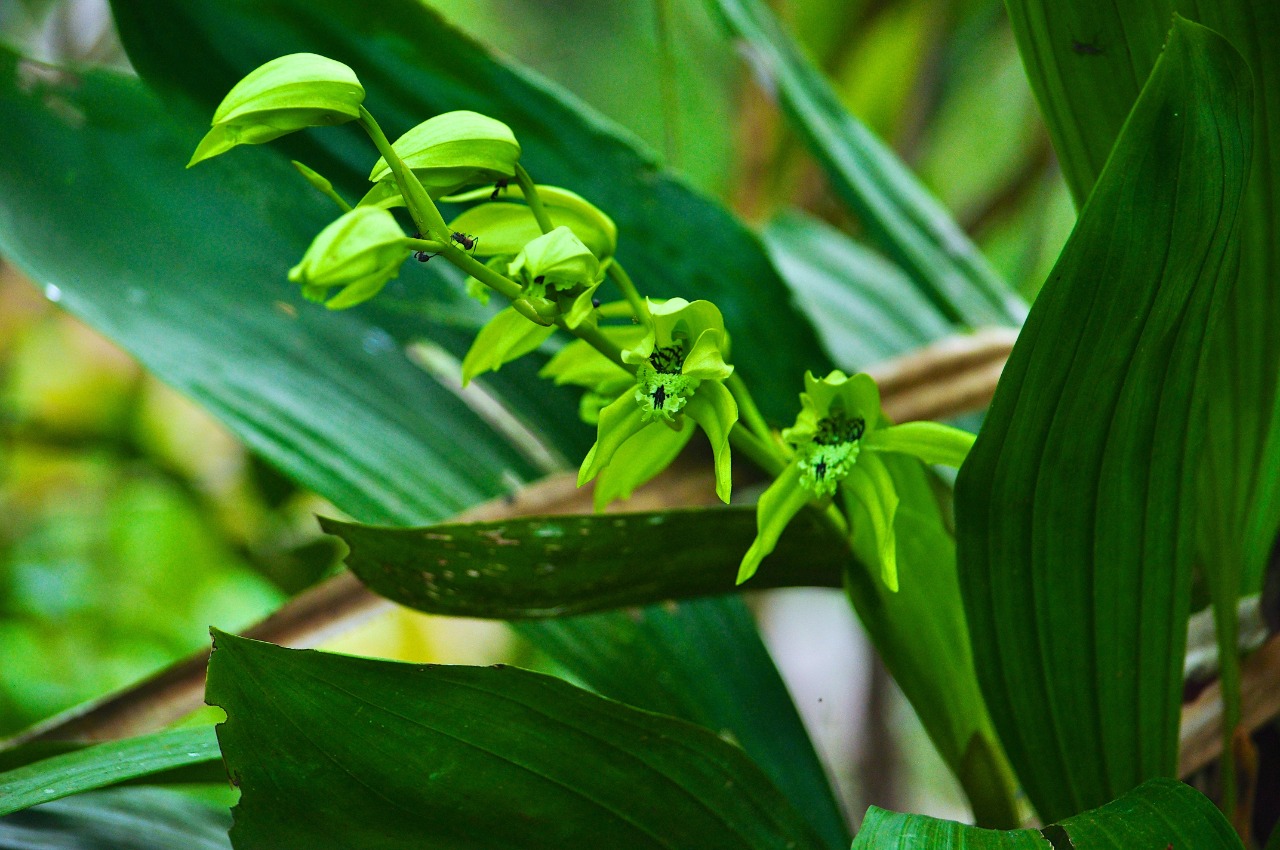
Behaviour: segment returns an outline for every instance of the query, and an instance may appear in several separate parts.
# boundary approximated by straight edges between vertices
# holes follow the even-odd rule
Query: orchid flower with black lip
[[[871,376],[834,371],[821,380],[806,373],[805,392],[800,395],[802,409],[793,427],[783,430],[781,438],[795,449],[791,461],[760,499],[757,506],[757,536],[741,563],[737,580],[740,584],[753,576],[763,559],[772,552],[789,521],[808,504],[828,504],[839,491],[849,516],[860,502],[870,519],[883,582],[894,592],[898,587],[894,522],[899,500],[889,471],[878,456],[882,451],[912,455],[927,463],[960,466],[975,438],[968,432],[931,422],[915,422],[892,426],[881,410],[879,390]]]
[[[599,412],[598,438],[582,464],[578,480],[579,487],[604,472],[610,473],[609,492],[624,496],[669,464],[692,436],[691,419],[706,433],[713,447],[717,496],[728,503],[731,489],[729,435],[738,417],[737,404],[724,383],[734,369],[725,360],[728,342],[720,311],[710,302],[674,298],[661,303],[647,302],[652,322],[643,338],[634,347],[622,350],[623,361],[637,367],[634,380],[624,392]]]

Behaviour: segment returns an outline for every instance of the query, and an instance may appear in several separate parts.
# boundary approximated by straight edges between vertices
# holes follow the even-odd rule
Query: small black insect
[[[489,198],[490,202],[496,200],[499,194],[507,188],[508,184],[508,179],[500,179],[495,183],[495,187]]]
[[[479,241],[479,237],[475,237],[459,231],[451,233],[450,240],[457,243],[469,252],[474,253],[475,248]]]
[[[1072,49],[1076,54],[1084,56],[1100,56],[1106,54],[1106,47],[1099,41],[1099,37],[1096,35],[1089,41],[1072,40]]]
[[[653,394],[653,402],[655,408],[661,408],[664,406],[666,395],[665,387],[659,383]]]
[[[814,467],[815,477],[820,480],[824,480],[827,469],[827,465],[825,461],[819,461]]]
[[[601,305],[601,299],[594,297],[591,299],[592,307],[595,308],[599,308]]]
[[[425,251],[418,250],[413,253],[413,257],[418,261],[424,263],[428,262],[433,257],[437,256],[437,254],[430,254]],[[420,232],[415,232],[412,237],[414,239],[422,239],[423,237]]]

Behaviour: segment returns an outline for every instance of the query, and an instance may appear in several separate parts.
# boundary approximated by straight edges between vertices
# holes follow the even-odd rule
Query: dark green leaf
[[[358,5],[336,0],[237,0],[213,4],[197,0],[118,0],[112,5],[131,59],[145,77],[166,89],[177,86],[211,109],[240,77],[270,58],[301,50],[324,54],[352,66],[368,91],[367,106],[392,137],[439,112],[465,108],[495,117],[511,127],[523,147],[522,161],[536,180],[574,190],[608,214],[619,226],[619,256],[644,294],[710,299],[719,306],[736,341],[735,361],[768,415],[784,421],[792,403],[794,385],[805,369],[826,365],[807,322],[796,312],[756,238],[724,210],[658,169],[653,152],[638,149],[629,135],[530,72],[505,64],[417,0],[386,0]],[[318,158],[298,157],[350,191],[362,191],[373,157],[367,143],[354,132],[310,133]],[[538,404],[536,391],[523,400]]]
[[[1156,776],[1172,776],[1176,766],[1182,662],[1190,582],[1195,469],[1205,435],[1204,341],[1231,278],[1236,218],[1249,161],[1251,102],[1247,70],[1228,43],[1201,27],[1180,20],[1014,349],[981,434],[958,478],[956,502],[962,587],[983,691],[1011,760],[1041,816],[1052,820],[1099,805]]]
[[[1253,163],[1240,217],[1240,261],[1237,279],[1210,339],[1209,411],[1199,485],[1206,492],[1198,518],[1197,556],[1208,582],[1218,619],[1228,736],[1238,714],[1238,671],[1234,652],[1237,631],[1236,604],[1240,595],[1257,592],[1280,519],[1280,400],[1275,390],[1280,362],[1280,336],[1274,332],[1274,317],[1280,314],[1280,187],[1280,110],[1274,106],[1280,93],[1280,5],[1271,0],[1161,0],[1138,4],[1118,4],[1103,0],[1063,3],[1052,0],[1010,0],[1008,8],[1024,59],[1069,184],[1078,202],[1086,198],[1164,41],[1174,9],[1222,34],[1242,53],[1253,74],[1255,93]],[[1229,784],[1234,771],[1224,770]]]
[[[849,372],[926,345],[955,330],[942,313],[913,287],[909,278],[897,266],[822,222],[797,213],[784,214],[769,224],[762,236],[776,266],[810,318],[831,359]]]
[[[561,517],[415,529],[382,529],[323,520],[323,527],[349,544],[348,566],[369,588],[401,604],[431,613],[514,619],[548,617],[732,591],[737,563],[756,533],[753,509],[717,509],[603,516]],[[743,603],[734,597],[520,625],[516,630],[597,692],[632,705],[692,721],[737,741],[833,847],[847,847],[849,834],[810,739]],[[761,571],[761,586],[792,584],[839,586],[848,551],[841,540],[813,513],[799,516]],[[696,646],[698,651],[674,651],[680,646]]]
[[[175,791],[147,788],[130,788],[94,792],[43,805],[0,819],[0,846],[8,850],[231,850],[227,832],[232,820],[227,811],[201,803]]]
[[[209,699],[229,714],[217,731],[229,769],[242,794],[231,833],[236,847],[395,848],[418,846],[461,848],[720,848],[818,848],[823,844],[742,751],[697,726],[624,706],[588,693],[556,679],[511,668],[476,668],[405,664],[283,649],[216,632],[208,686]]]
[[[583,616],[514,624],[516,632],[533,641],[577,679],[604,695],[641,708],[693,721],[742,746],[833,850],[848,847],[850,835],[822,766],[788,692],[762,641],[751,613],[738,595]],[[673,651],[680,646],[694,647],[691,651]]]
[[[889,148],[844,108],[828,83],[785,34],[767,5],[759,0],[713,0],[735,37],[742,39],[754,70],[776,94],[792,125],[827,172],[834,189],[859,217],[870,239],[905,271],[918,289],[951,321],[971,325],[1019,323],[1026,308],[992,269],[956,223]]]
[[[105,787],[175,769],[218,760],[220,755],[212,727],[193,727],[100,744],[55,756],[0,774],[0,816],[81,792]]]
[[[410,529],[378,528],[322,519],[324,530],[343,539],[351,550],[345,562],[363,583],[386,598],[427,613],[500,619],[555,617],[734,591],[735,566],[755,536],[755,517],[752,509],[732,508],[522,519]],[[816,515],[806,512],[784,537],[762,574],[760,587],[805,585],[839,587],[847,550],[839,536]]]
[[[1152,780],[1120,799],[1041,830],[1028,829],[1000,832],[982,829],[919,815],[898,814],[871,807],[852,850],[1035,850],[1166,850],[1170,847],[1200,850],[1242,850],[1243,846],[1227,821],[1208,799],[1190,787],[1171,780]]]

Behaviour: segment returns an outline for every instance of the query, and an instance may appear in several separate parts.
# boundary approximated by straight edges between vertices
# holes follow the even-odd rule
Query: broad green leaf
[[[826,351],[837,365],[851,373],[888,358],[921,347],[954,331],[954,327],[937,308],[914,288],[909,277],[894,264],[821,221],[791,211],[770,222],[762,235],[771,257],[805,313],[810,317]]]
[[[730,592],[734,589],[734,567],[755,536],[754,514],[750,509],[732,508],[522,519],[404,529],[365,526],[324,519],[321,527],[348,543],[347,566],[372,590],[393,601],[428,613],[500,619],[546,618]],[[800,516],[767,563],[759,587],[798,586],[839,587],[848,552],[841,538],[814,514]]]
[[[992,831],[920,815],[892,813],[872,806],[851,850],[1005,850],[1167,850],[1171,847],[1199,850],[1240,850],[1244,847],[1226,819],[1206,797],[1188,786],[1172,780],[1152,780],[1115,801],[1041,829]]]
[[[998,276],[950,216],[884,143],[844,109],[830,85],[801,53],[762,0],[712,0],[735,37],[742,39],[748,60],[769,89],[774,91],[791,124],[827,172],[836,192],[858,216],[870,239],[905,271],[916,287],[951,321],[967,325],[1017,324],[1025,314],[1025,306]]]
[[[560,186],[579,194],[611,216],[618,228],[618,257],[645,295],[705,298],[718,303],[736,340],[735,361],[768,416],[784,420],[797,374],[827,365],[807,322],[796,312],[756,238],[716,203],[701,197],[673,177],[659,172],[653,152],[636,148],[633,138],[528,70],[507,65],[417,0],[383,0],[363,5],[334,0],[233,0],[214,4],[196,0],[117,0],[112,8],[134,67],[163,91],[179,89],[212,108],[238,79],[263,61],[301,49],[329,56],[353,67],[368,91],[366,105],[392,137],[437,113],[466,108],[508,124],[522,147],[521,162],[538,183]],[[375,156],[365,140],[349,129],[306,134],[315,155],[297,156],[353,195],[364,193]]]
[[[753,617],[740,596],[723,596],[591,615],[514,623],[515,632],[533,641],[568,672],[600,694],[648,710],[690,720],[738,744],[756,762],[833,850],[844,850],[850,842],[849,830],[798,712],[759,635]],[[687,652],[672,651],[683,644],[692,648]]]
[[[4,54],[0,58],[0,250],[60,304],[119,342],[160,377],[194,398],[231,427],[246,443],[302,483],[364,521],[408,523],[439,519],[546,471],[524,456],[464,402],[405,358],[400,342],[416,336],[436,336],[460,357],[486,314],[463,293],[459,277],[435,280],[411,263],[394,285],[404,317],[362,309],[334,313],[304,301],[285,275],[336,211],[295,174],[287,159],[262,148],[242,148],[187,172],[183,169],[201,120],[176,100],[162,105],[134,79],[107,72],[61,73]],[[566,451],[590,439],[575,422],[573,397],[542,384],[539,405],[524,405],[526,420]],[[93,234],[92,259],[66,246],[69,231]],[[521,370],[513,367],[512,380],[493,387],[519,393]]]
[[[382,848],[417,846],[537,848],[820,848],[823,843],[743,752],[706,729],[600,698],[554,678],[505,667],[477,668],[404,664],[285,649],[215,632],[207,698],[228,712],[217,732],[230,773],[242,792],[231,834],[237,848],[300,846]]]
[[[93,792],[39,806],[0,819],[0,845],[8,850],[172,850],[232,850],[227,834],[231,821],[229,813],[175,791],[150,788],[128,788]]]
[[[81,792],[105,787],[167,771],[217,760],[220,756],[212,727],[193,727],[100,744],[50,757],[0,774],[0,816]]]
[[[1274,331],[1274,317],[1280,314],[1280,181],[1280,111],[1273,107],[1280,92],[1280,5],[1271,0],[1152,0],[1138,4],[1117,4],[1096,0],[1062,3],[1051,0],[1008,0],[1009,11],[1032,85],[1039,99],[1065,175],[1078,202],[1087,197],[1150,68],[1165,41],[1168,24],[1175,11],[1219,32],[1242,53],[1253,76],[1255,113],[1252,171],[1240,215],[1240,259],[1237,279],[1210,340],[1210,397],[1205,449],[1198,460],[1205,498],[1196,519],[1199,526],[1197,556],[1207,579],[1217,614],[1226,702],[1226,735],[1238,719],[1238,666],[1235,662],[1237,598],[1257,591],[1280,521],[1280,399],[1276,391],[1280,354],[1280,336]],[[1228,767],[1223,773],[1230,784],[1235,773]]]
[[[1208,30],[1180,19],[1011,355],[982,431],[957,480],[956,506],[961,579],[980,680],[1002,741],[1031,801],[1047,821],[1103,804],[1152,777],[1172,776],[1176,766],[1182,663],[1190,585],[1195,469],[1205,435],[1205,341],[1231,280],[1237,212],[1244,189],[1251,137],[1251,97],[1246,70],[1231,46]]]

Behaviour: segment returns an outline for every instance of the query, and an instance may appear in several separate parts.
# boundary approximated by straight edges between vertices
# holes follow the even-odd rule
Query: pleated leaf
[[[1203,28],[1180,19],[1011,355],[983,429],[957,481],[956,504],[961,581],[980,681],[1000,736],[1031,801],[1046,820],[1060,818],[1103,804],[1152,777],[1172,776],[1176,766],[1182,664],[1192,558],[1196,463],[1204,449],[1206,338],[1232,279],[1237,215],[1245,184],[1251,139],[1251,94],[1247,69],[1230,44]]]

